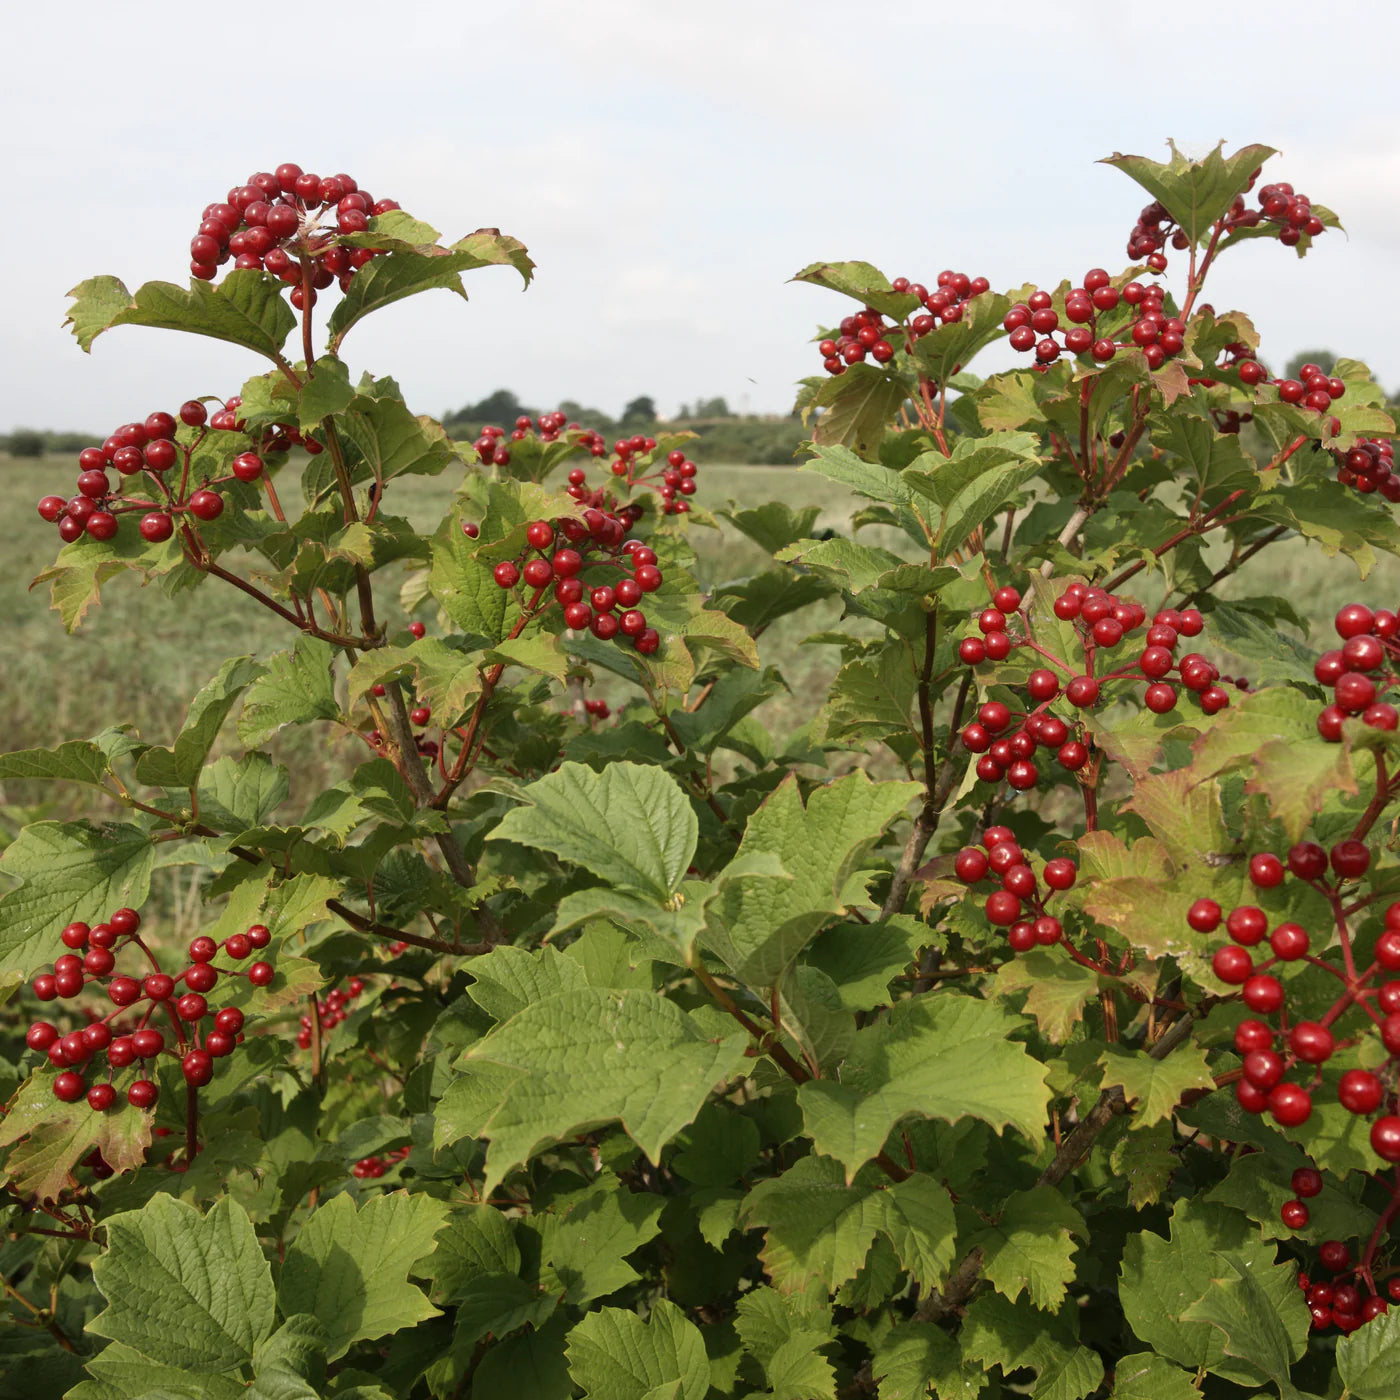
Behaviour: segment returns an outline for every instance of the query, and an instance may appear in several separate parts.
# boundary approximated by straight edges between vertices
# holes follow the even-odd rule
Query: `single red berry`
[[[1299,924],[1286,922],[1277,926],[1270,936],[1270,945],[1277,956],[1284,961],[1294,961],[1306,955],[1310,945],[1309,935]]]
[[[1335,1047],[1335,1040],[1330,1030],[1318,1022],[1304,1021],[1296,1024],[1289,1033],[1289,1045],[1298,1059],[1308,1064],[1322,1064],[1332,1057]]]
[[[1216,950],[1212,962],[1213,971],[1220,980],[1230,985],[1242,985],[1250,978],[1253,971],[1253,960],[1247,950],[1232,944],[1227,944]]]
[[[56,1076],[52,1086],[53,1095],[64,1103],[73,1103],[85,1096],[87,1087],[81,1075],[71,1070],[66,1070]]]
[[[1241,906],[1232,910],[1226,921],[1227,932],[1233,941],[1243,946],[1255,946],[1262,940],[1267,930],[1267,918],[1263,911],[1253,906]]]
[[[184,977],[187,989],[192,992],[205,993],[211,990],[217,983],[219,974],[213,967],[206,963],[197,963],[190,966],[185,972]]]
[[[189,992],[179,998],[176,1002],[176,1010],[181,1019],[190,1022],[194,1022],[203,1018],[209,1012],[205,997],[197,992]]]
[[[510,561],[502,561],[496,565],[493,571],[493,576],[497,585],[504,589],[513,588],[519,580],[520,572],[516,564]]]
[[[260,949],[265,948],[269,944],[271,936],[270,931],[267,926],[260,924],[255,924],[248,927],[245,934],[253,948]]]
[[[1293,1084],[1284,1083],[1276,1086],[1269,1092],[1269,1111],[1279,1125],[1285,1127],[1296,1127],[1307,1121],[1312,1111],[1311,1097],[1307,1090]]]
[[[1348,839],[1337,843],[1332,848],[1330,854],[1330,863],[1334,872],[1342,879],[1356,879],[1365,874],[1369,866],[1371,858],[1369,850],[1361,840]]]
[[[985,877],[989,869],[986,855],[978,848],[965,848],[955,857],[954,868],[957,878],[967,884],[976,883]]]
[[[1290,1185],[1296,1196],[1310,1200],[1320,1194],[1323,1188],[1323,1179],[1320,1172],[1312,1167],[1300,1167],[1292,1173]]]
[[[1053,890],[1062,891],[1070,889],[1074,884],[1077,877],[1077,869],[1073,861],[1067,858],[1054,858],[1046,863],[1044,870],[1045,883]]]
[[[192,939],[188,947],[188,953],[191,960],[196,963],[208,963],[217,955],[218,945],[211,937],[202,935]]]
[[[142,1059],[153,1058],[161,1053],[165,1046],[164,1036],[161,1032],[151,1027],[144,1027],[132,1033],[130,1040],[137,1058]]]
[[[1323,1242],[1319,1247],[1318,1253],[1319,1261],[1328,1271],[1337,1274],[1349,1269],[1352,1261],[1350,1251],[1345,1244],[1339,1241],[1332,1240]]]
[[[1284,1203],[1280,1210],[1280,1216],[1284,1224],[1290,1229],[1297,1230],[1305,1228],[1309,1222],[1310,1213],[1306,1205],[1303,1201],[1295,1199]]]
[[[1247,1019],[1240,1022],[1235,1031],[1233,1041],[1236,1050],[1243,1055],[1255,1051],[1268,1050],[1273,1046],[1275,1033],[1267,1024],[1253,1019]]]
[[[995,607],[1005,614],[1014,613],[1019,609],[1021,602],[1021,594],[1016,588],[1009,586],[1004,586],[996,591],[992,600]]]
[[[1086,746],[1078,740],[1069,740],[1060,747],[1057,754],[1057,760],[1062,767],[1069,771],[1078,771],[1088,762],[1089,752]]]
[[[154,1001],[162,1001],[167,999],[174,993],[174,979],[165,973],[153,973],[147,975],[142,981],[142,989],[145,995]]]
[[[224,948],[230,957],[239,961],[249,956],[252,949],[251,942],[246,934],[231,934],[225,939]]]
[[[183,1057],[181,1069],[186,1082],[193,1087],[200,1087],[209,1083],[213,1073],[213,1059],[205,1050],[192,1050]]]
[[[128,977],[115,977],[108,984],[108,996],[116,1006],[127,1006],[132,1004],[141,997],[141,985],[135,979]]]
[[[220,1032],[235,1035],[242,1030],[244,1023],[244,1013],[237,1007],[227,1007],[220,1010],[215,1017],[215,1029]]]
[[[1275,978],[1266,974],[1255,974],[1243,982],[1242,995],[1245,1005],[1258,1014],[1271,1014],[1279,1009],[1283,1001],[1283,991],[1281,983]]]
[[[274,972],[272,965],[266,962],[260,961],[251,965],[248,970],[249,981],[254,985],[260,987],[267,986],[273,980]]]
[[[1369,1071],[1353,1068],[1342,1075],[1338,1085],[1338,1101],[1350,1112],[1359,1116],[1368,1116],[1379,1107],[1384,1096],[1384,1088],[1381,1080]]]
[[[1065,693],[1070,704],[1078,708],[1088,708],[1093,706],[1099,698],[1100,688],[1098,681],[1092,677],[1085,675],[1074,677],[1068,684]]]
[[[1251,881],[1257,888],[1266,889],[1277,887],[1282,881],[1285,873],[1283,863],[1277,856],[1270,853],[1260,853],[1251,857],[1249,864],[1249,876]]]
[[[1052,700],[1058,695],[1060,687],[1058,679],[1053,672],[1047,669],[1038,669],[1031,672],[1027,678],[1027,690],[1032,698],[1040,702]]]
[[[224,508],[223,498],[216,492],[206,489],[202,489],[193,493],[188,500],[188,509],[199,519],[206,522],[212,521],[221,515]]]
[[[158,1098],[158,1090],[156,1085],[149,1080],[139,1079],[132,1083],[127,1092],[128,1102],[134,1107],[141,1109],[147,1109],[154,1106]]]
[[[259,478],[262,474],[264,467],[262,459],[257,453],[249,451],[235,457],[232,464],[233,475],[241,482],[251,482]]]
[[[1195,901],[1189,908],[1186,916],[1188,924],[1193,930],[1200,932],[1213,932],[1219,925],[1222,918],[1222,908],[1214,899],[1202,898]]]
[[[410,713],[410,719],[413,724],[420,727],[428,724],[431,718],[431,709],[427,706],[420,706],[414,708]]]
[[[998,890],[988,896],[985,907],[988,919],[993,924],[999,926],[1008,926],[1021,917],[1021,902],[1015,895],[1003,890]]]
[[[1281,1056],[1272,1050],[1265,1049],[1250,1052],[1243,1059],[1243,1073],[1250,1083],[1263,1090],[1270,1090],[1281,1081],[1284,1073],[1284,1062]]]
[[[1400,1162],[1400,1117],[1390,1114],[1377,1119],[1371,1128],[1370,1135],[1371,1146],[1378,1156],[1388,1162],[1395,1163]]]
[[[1318,880],[1326,874],[1327,866],[1327,854],[1321,846],[1313,842],[1304,841],[1296,844],[1290,849],[1288,856],[1288,865],[1290,872],[1303,880]]]
[[[1268,1094],[1250,1083],[1247,1079],[1242,1078],[1235,1083],[1235,1095],[1237,1102],[1244,1111],[1257,1115],[1263,1113],[1268,1105]]]
[[[47,1022],[39,1021],[31,1025],[26,1033],[26,1045],[31,1049],[42,1053],[47,1051],[59,1038],[59,1033],[55,1027]]]

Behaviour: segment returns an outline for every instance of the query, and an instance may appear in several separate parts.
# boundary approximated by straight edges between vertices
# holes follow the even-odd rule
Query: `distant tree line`
[[[91,434],[17,428],[7,435],[0,435],[0,451],[17,458],[37,458],[52,453],[80,452],[87,447],[101,444],[101,438]]]

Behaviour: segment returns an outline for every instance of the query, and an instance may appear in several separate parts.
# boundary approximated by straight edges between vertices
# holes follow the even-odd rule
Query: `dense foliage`
[[[836,1396],[1157,1400],[1259,1394],[1386,1400],[1400,1392],[1400,1249],[1400,896],[1393,851],[1400,619],[1361,591],[1316,652],[1293,602],[1243,593],[1249,561],[1284,540],[1364,579],[1380,551],[1400,553],[1388,418],[1365,366],[1347,359],[1273,378],[1249,318],[1203,300],[1217,258],[1307,251],[1337,220],[1283,182],[1259,184],[1266,146],[1196,160],[1113,157],[1151,196],[1129,234],[1130,268],[1005,294],[951,270],[924,286],[857,262],[813,264],[798,276],[851,299],[801,396],[816,471],[859,497],[852,538],[779,501],[709,511],[688,437],[606,439],[560,412],[489,426],[463,444],[408,408],[392,378],[351,371],[345,337],[377,308],[493,264],[532,274],[524,247],[492,229],[452,243],[346,177],[263,171],[203,212],[189,286],[93,278],[72,293],[78,344],[132,324],[220,337],[268,362],[234,394],[126,423],[81,456],[76,493],[39,502],[65,543],[44,576],[65,627],[101,630],[100,590],[133,573],[159,608],[268,609],[288,625],[285,652],[230,658],[194,697],[179,734],[142,736],[123,726],[0,757],[0,780],[87,786],[90,820],[32,820],[2,854],[0,980],[12,1037],[2,1062],[4,1383],[33,1400],[261,1396],[834,1400]],[[810,639],[842,660],[799,728],[770,733],[762,706],[786,688],[758,641],[774,621],[834,598],[845,622]],[[721,519],[771,555],[770,567],[701,591],[689,533]],[[278,755],[297,726],[315,726],[358,756],[326,791],[308,791]],[[199,873],[202,932],[177,942],[147,902],[156,870]],[[427,534],[394,511],[399,478],[448,471],[461,478],[451,511]],[[1005,337],[1028,363],[981,379],[973,358]]]

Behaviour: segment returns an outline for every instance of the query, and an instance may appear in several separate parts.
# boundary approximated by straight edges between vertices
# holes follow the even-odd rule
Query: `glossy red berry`
[[[1289,1083],[1282,1083],[1274,1087],[1269,1094],[1269,1112],[1282,1127],[1298,1127],[1310,1117],[1312,1109],[1311,1095],[1302,1087]]]
[[[1207,898],[1202,898],[1195,901],[1189,908],[1186,916],[1188,924],[1193,930],[1200,932],[1212,932],[1219,926],[1223,912],[1220,905],[1214,900]]]
[[[1384,1096],[1384,1088],[1381,1080],[1370,1071],[1358,1069],[1345,1071],[1338,1084],[1338,1100],[1349,1112],[1361,1116],[1368,1116],[1379,1107]]]
[[[1311,1064],[1322,1064],[1332,1057],[1335,1047],[1335,1041],[1332,1032],[1318,1022],[1304,1021],[1296,1024],[1289,1033],[1289,1045],[1300,1061]]]
[[[255,986],[263,987],[268,985],[273,980],[274,972],[272,965],[266,962],[260,961],[252,964],[248,970],[249,981]]]
[[[128,1102],[134,1107],[141,1109],[147,1109],[154,1106],[158,1098],[158,1088],[151,1080],[137,1079],[129,1088],[127,1092]]]
[[[88,1090],[86,1096],[88,1104],[94,1111],[101,1112],[106,1110],[114,1104],[117,1096],[116,1091],[112,1084],[107,1082],[103,1082],[94,1085]]]
[[[1285,872],[1283,863],[1277,856],[1270,853],[1260,853],[1251,857],[1249,864],[1249,878],[1256,888],[1268,889],[1277,887],[1283,880]]]
[[[1390,1114],[1377,1119],[1370,1130],[1370,1142],[1373,1150],[1385,1161],[1393,1163],[1400,1162],[1400,1117]]]
[[[1243,1055],[1256,1051],[1268,1050],[1273,1046],[1275,1035],[1273,1029],[1264,1023],[1253,1019],[1246,1019],[1237,1026],[1233,1040],[1236,1050]]]
[[[1323,877],[1327,870],[1327,856],[1323,848],[1315,842],[1298,842],[1291,848],[1288,855],[1288,866],[1291,873],[1300,878],[1307,880],[1315,880]]]
[[[200,521],[211,522],[222,514],[224,507],[223,498],[216,492],[206,489],[193,492],[188,501],[188,508]]]
[[[64,1103],[73,1103],[84,1097],[87,1087],[81,1075],[71,1070],[65,1070],[56,1076],[52,1086],[53,1095]]]
[[[1242,996],[1245,1003],[1249,1008],[1259,1014],[1271,1014],[1279,1009],[1283,1001],[1283,991],[1282,986],[1277,979],[1267,974],[1256,974],[1245,981],[1242,988]]]
[[[1242,985],[1250,978],[1253,971],[1253,959],[1245,949],[1232,944],[1227,944],[1216,950],[1212,962],[1213,971],[1220,980],[1230,985]]]
[[[1338,1240],[1324,1241],[1319,1247],[1318,1253],[1319,1261],[1330,1273],[1341,1273],[1351,1266],[1351,1254],[1347,1246]]]
[[[244,1023],[244,1013],[237,1007],[225,1007],[218,1012],[214,1018],[216,1030],[223,1033],[235,1035],[242,1030]]]
[[[978,848],[966,848],[959,852],[954,861],[954,869],[958,879],[968,884],[976,883],[987,875],[989,866],[986,855]]]
[[[1077,869],[1073,861],[1066,858],[1054,858],[1046,863],[1044,870],[1044,878],[1047,885],[1053,890],[1062,891],[1070,889],[1074,884],[1077,877]]]
[[[1078,708],[1090,708],[1097,702],[1100,692],[1099,682],[1092,677],[1085,675],[1074,677],[1068,684],[1065,693],[1070,704]]]
[[[1310,1213],[1306,1205],[1303,1201],[1295,1199],[1285,1202],[1280,1209],[1280,1216],[1283,1223],[1290,1229],[1297,1230],[1305,1228],[1309,1222]]]
[[[1310,1199],[1320,1194],[1323,1188],[1323,1179],[1320,1172],[1312,1167],[1300,1167],[1293,1172],[1290,1181],[1291,1188],[1299,1198]]]
[[[1270,936],[1270,945],[1277,957],[1285,961],[1293,961],[1306,955],[1310,945],[1309,935],[1299,924],[1286,922],[1277,926]]]
[[[1267,917],[1259,908],[1252,906],[1240,906],[1231,911],[1226,920],[1226,928],[1231,940],[1243,946],[1255,946],[1262,940],[1267,930]]]

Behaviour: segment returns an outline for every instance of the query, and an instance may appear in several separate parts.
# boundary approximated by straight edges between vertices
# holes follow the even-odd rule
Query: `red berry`
[[[1061,891],[1070,889],[1074,884],[1077,877],[1077,869],[1073,862],[1066,858],[1056,858],[1047,862],[1044,869],[1045,882],[1052,890]]]
[[[996,591],[993,597],[993,605],[1005,614],[1013,613],[1019,609],[1021,602],[1021,596],[1018,590],[1010,586],[1004,586]]]
[[[267,986],[273,980],[274,972],[272,965],[266,962],[260,961],[251,965],[248,970],[249,981],[254,985],[260,987]]]
[[[1242,985],[1250,978],[1253,971],[1253,960],[1247,950],[1232,944],[1228,944],[1221,947],[1215,952],[1212,963],[1214,973],[1222,981],[1230,985]]]
[[[427,706],[420,706],[414,708],[410,713],[410,719],[413,724],[420,727],[428,724],[431,718],[431,709]]]
[[[174,993],[174,979],[165,973],[153,973],[147,975],[142,981],[142,989],[145,995],[154,1001],[162,1001],[167,999]]]
[[[1351,1266],[1351,1254],[1346,1245],[1339,1241],[1325,1241],[1319,1246],[1318,1257],[1323,1267],[1334,1274],[1343,1272]]]
[[[1211,932],[1219,926],[1222,916],[1221,906],[1215,901],[1208,898],[1202,898],[1195,901],[1187,912],[1187,922],[1192,929],[1199,932]]]
[[[224,507],[223,498],[216,492],[206,489],[193,492],[188,501],[188,509],[199,519],[206,522],[212,521],[222,514]]]
[[[520,572],[516,565],[510,561],[503,561],[496,565],[493,571],[493,576],[497,585],[504,589],[513,588],[519,580]]]
[[[1322,1064],[1332,1057],[1335,1047],[1335,1040],[1330,1030],[1316,1022],[1304,1021],[1296,1024],[1292,1029],[1289,1036],[1290,1047],[1299,1060],[1311,1064]]]
[[[999,926],[1008,926],[1021,917],[1021,902],[1015,895],[1001,889],[988,896],[985,907],[988,919],[993,924]]]
[[[1078,708],[1092,707],[1099,698],[1100,688],[1097,680],[1087,675],[1074,677],[1068,684],[1065,693],[1070,704]]]
[[[1282,1127],[1298,1127],[1310,1117],[1312,1106],[1311,1097],[1307,1090],[1293,1084],[1283,1083],[1272,1089],[1269,1094],[1269,1112]]]
[[[65,1103],[74,1103],[85,1095],[87,1087],[81,1075],[70,1069],[56,1076],[52,1086],[52,1091],[56,1098]]]
[[[1286,922],[1277,926],[1270,936],[1270,945],[1276,955],[1284,961],[1293,961],[1307,954],[1310,944],[1309,936],[1303,928],[1295,923]]]
[[[1253,1019],[1246,1019],[1238,1025],[1234,1034],[1234,1044],[1237,1051],[1244,1055],[1254,1051],[1268,1050],[1272,1047],[1274,1040],[1274,1031],[1264,1023]]]
[[[153,1107],[158,1098],[158,1090],[156,1085],[149,1080],[139,1079],[130,1086],[127,1092],[128,1101],[134,1108],[145,1109]]]
[[[1351,838],[1337,843],[1332,848],[1330,854],[1330,863],[1334,872],[1343,879],[1352,879],[1359,878],[1367,872],[1371,858],[1369,850],[1363,842]]]
[[[187,1084],[196,1087],[206,1085],[212,1077],[213,1069],[213,1059],[205,1050],[191,1050],[182,1059],[182,1072]]]
[[[1354,1069],[1343,1073],[1338,1085],[1338,1101],[1350,1112],[1359,1116],[1368,1116],[1380,1106],[1384,1093],[1382,1081],[1374,1074],[1366,1070]]]
[[[1249,1008],[1259,1014],[1270,1014],[1278,1010],[1283,1000],[1283,988],[1277,979],[1266,974],[1257,974],[1247,979],[1242,988],[1242,996],[1245,1003]]]
[[[87,1102],[94,1111],[101,1112],[111,1107],[116,1102],[116,1090],[110,1083],[104,1082],[93,1085],[87,1092]]]
[[[1284,1203],[1280,1210],[1280,1216],[1284,1224],[1290,1229],[1297,1230],[1305,1228],[1309,1222],[1310,1213],[1303,1201],[1294,1199]]]
[[[1395,1163],[1400,1162],[1400,1118],[1392,1114],[1379,1118],[1372,1126],[1370,1133],[1370,1140],[1373,1150],[1385,1161]]]
[[[1298,842],[1291,848],[1288,855],[1288,868],[1295,876],[1307,880],[1316,880],[1325,875],[1327,868],[1327,857],[1322,847],[1315,842]]]
[[[139,1059],[153,1058],[161,1053],[165,1046],[164,1036],[161,1032],[151,1027],[143,1027],[132,1034],[130,1038],[133,1050]]]
[[[244,1023],[244,1013],[237,1007],[227,1007],[220,1010],[215,1017],[215,1029],[220,1032],[235,1035],[242,1030]]]
[[[246,931],[246,935],[253,948],[260,949],[265,948],[269,944],[271,936],[270,931],[267,926],[259,924],[253,924]]]
[[[1323,1179],[1320,1172],[1311,1167],[1300,1167],[1292,1173],[1290,1185],[1296,1196],[1310,1200],[1320,1194],[1323,1188]]]
[[[1263,911],[1253,906],[1241,906],[1232,910],[1226,921],[1226,929],[1233,941],[1243,946],[1255,946],[1262,940],[1267,930],[1267,918]]]
[[[1252,883],[1258,888],[1265,889],[1274,888],[1282,882],[1285,873],[1283,863],[1277,856],[1269,853],[1260,853],[1251,857],[1249,865],[1249,876]]]

